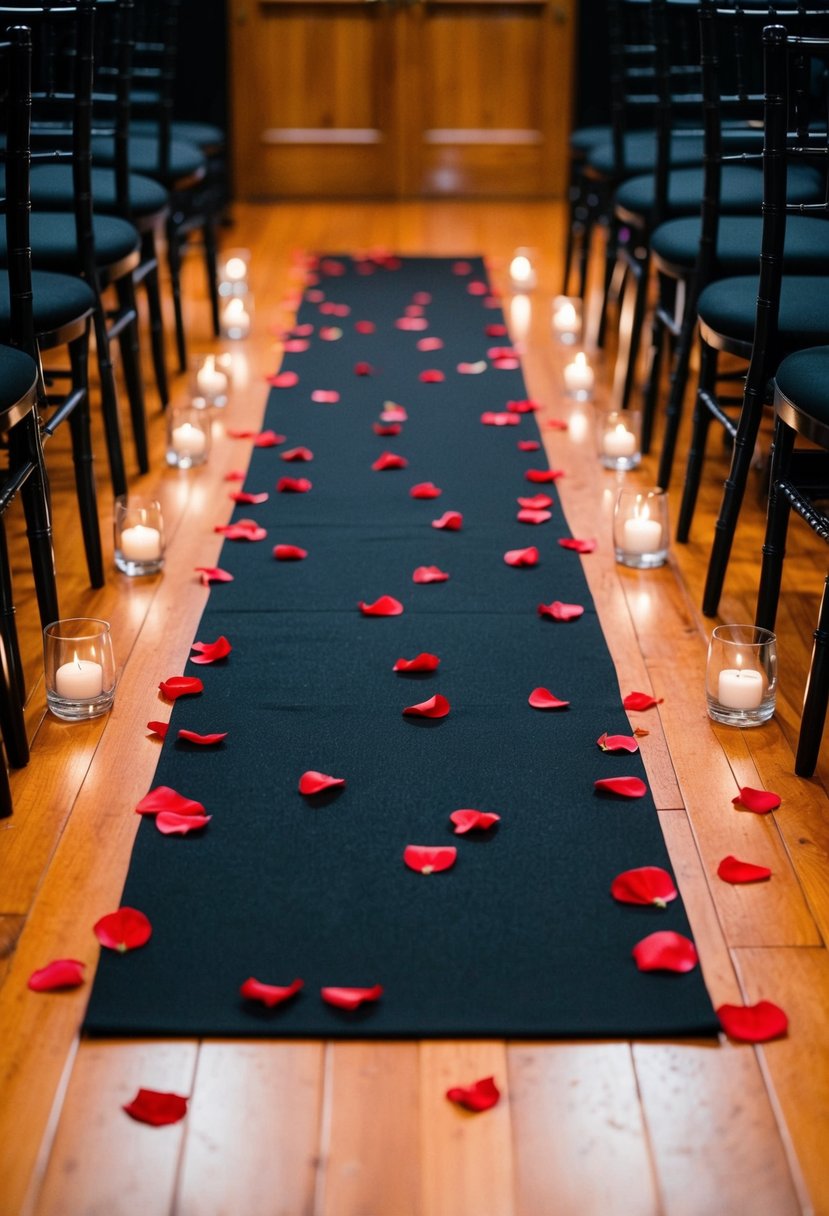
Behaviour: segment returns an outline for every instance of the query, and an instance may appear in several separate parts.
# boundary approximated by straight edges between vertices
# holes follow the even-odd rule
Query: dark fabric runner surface
[[[271,390],[264,425],[287,437],[279,447],[253,449],[244,489],[271,492],[263,505],[236,507],[232,519],[255,518],[268,532],[264,542],[225,541],[219,562],[235,581],[213,587],[195,638],[208,643],[225,634],[234,650],[219,664],[182,669],[204,680],[204,694],[177,701],[154,781],[202,802],[213,819],[205,830],[183,838],[162,836],[149,817],[141,822],[122,901],[147,913],[154,930],[148,945],[123,955],[104,950],[84,1028],[90,1033],[295,1036],[676,1036],[716,1033],[718,1026],[698,968],[686,975],[638,971],[630,952],[638,940],[661,928],[690,935],[680,899],[663,909],[617,904],[608,891],[618,872],[643,865],[671,868],[650,793],[637,801],[597,795],[597,778],[646,774],[639,757],[603,753],[595,743],[602,732],[631,733],[616,677],[576,553],[557,545],[569,533],[558,502],[540,527],[516,522],[516,497],[558,489],[526,482],[526,469],[547,467],[544,452],[520,452],[516,441],[539,437],[532,412],[516,426],[483,426],[479,416],[527,396],[520,371],[488,365],[484,374],[458,374],[458,363],[479,361],[509,340],[484,332],[503,318],[494,301],[468,287],[486,280],[480,258],[463,274],[447,259],[415,259],[363,266],[338,258],[303,301],[297,324],[314,326],[307,350],[286,355],[282,369],[298,372],[297,386]],[[401,855],[408,844],[458,846],[454,868],[425,877],[405,867]],[[250,976],[269,984],[305,983],[300,995],[273,1010],[240,997],[239,986]],[[348,1013],[322,1002],[322,986],[372,987],[384,987],[381,1000]],[[502,820],[492,831],[455,837],[448,815],[461,807],[497,812]],[[299,776],[308,769],[347,778],[341,791],[309,800],[298,792]],[[372,428],[387,400],[404,406],[409,416],[398,437],[377,437]],[[427,651],[442,659],[433,674],[403,677],[391,671],[396,659]],[[437,693],[447,696],[452,712],[440,721],[415,720],[401,711]],[[539,617],[536,606],[555,600],[584,604],[584,616],[566,624]],[[398,597],[406,611],[391,618],[364,618],[356,605],[383,595]],[[174,740],[178,728],[230,732],[221,746],[204,749]],[[424,331],[397,328],[417,293],[430,293]],[[572,703],[565,711],[537,712],[526,699],[540,685]],[[510,568],[502,555],[533,544],[541,551],[537,568]],[[448,583],[414,585],[412,572],[432,564],[451,574]],[[408,468],[375,472],[370,466],[386,449],[407,457]],[[277,542],[308,549],[305,561],[277,562],[271,555]],[[309,477],[310,493],[275,493],[280,476]],[[447,509],[463,512],[461,532],[430,527]],[[312,463],[287,463],[279,453],[300,444],[313,449]],[[412,499],[411,485],[429,480],[443,491],[435,500]],[[442,338],[444,348],[423,353],[416,345],[423,336]],[[422,383],[418,374],[429,367],[446,373],[443,383]],[[339,391],[338,403],[315,403],[313,391]],[[160,716],[151,681],[147,717]],[[347,316],[326,311],[331,303],[350,306]],[[226,522],[226,506],[217,502],[215,523]],[[238,441],[242,466],[251,443]]]

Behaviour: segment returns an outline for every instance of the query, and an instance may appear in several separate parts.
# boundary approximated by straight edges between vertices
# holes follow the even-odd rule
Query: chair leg
[[[99,299],[93,314],[93,326],[95,337],[98,368],[100,381],[101,403],[113,493],[116,497],[126,493],[127,483],[121,436],[116,384],[113,369],[104,311]],[[88,395],[89,385],[88,377],[84,383]]]
[[[163,322],[158,269],[158,259],[154,232],[150,229],[142,235],[142,261],[148,268],[145,272],[143,281],[147,299],[150,324],[151,348],[156,383],[163,410],[169,404],[169,390],[167,373]]]
[[[805,694],[795,766],[797,776],[811,777],[817,764],[829,697],[829,575],[827,577],[822,598],[817,629],[814,634],[814,644]]]
[[[134,285],[131,275],[125,275],[115,283],[121,314],[132,314],[133,320],[123,328],[119,336],[119,342],[128,397],[136,455],[139,470],[142,474],[149,471],[149,460],[144,393],[138,334],[138,313]]]
[[[27,538],[40,619],[43,626],[59,619],[59,611],[53,542],[49,485],[43,454],[38,420],[34,412],[11,431],[9,437],[10,463],[17,467],[30,461],[34,469],[22,487],[21,496],[26,522]]]
[[[687,460],[684,486],[677,527],[677,542],[687,543],[695,509],[704,461],[706,444],[711,418],[704,397],[713,393],[716,384],[717,368],[717,352],[703,341],[701,348],[701,360],[691,439]]]
[[[618,409],[628,409],[635,378],[645,312],[649,270],[649,258],[641,259],[636,258],[631,264],[627,285],[623,296],[619,327],[619,339],[614,378],[614,400]]]
[[[686,298],[680,331],[673,356],[657,480],[659,486],[667,490],[671,480],[676,446],[681,424],[697,321],[696,305],[697,293],[689,290]]]
[[[91,586],[95,588],[102,587],[105,582],[93,463],[94,458],[91,441],[88,393],[70,415],[70,426],[76,487],[84,546]],[[74,383],[83,384],[87,375],[88,351],[88,342],[85,336],[70,344],[69,349]]]
[[[187,368],[187,356],[183,312],[181,288],[181,258],[180,237],[177,227],[173,222],[169,221],[167,225],[167,239],[168,261],[173,296],[178,362],[180,372],[185,372]]]
[[[648,351],[645,384],[642,397],[642,453],[647,454],[650,450],[653,434],[654,423],[662,375],[663,359],[668,336],[660,314],[668,309],[666,298],[669,285],[665,275],[658,274],[658,300],[653,312],[650,343]]]
[[[789,500],[780,489],[780,483],[788,480],[790,463],[795,440],[795,432],[778,418],[776,422],[771,464],[766,533],[762,550],[762,562],[756,614],[756,624],[765,629],[774,630],[781,585],[787,533],[791,510]]]
[[[23,767],[28,763],[30,754],[23,710],[25,698],[25,684],[18,642],[5,528],[0,521],[0,728],[11,767]]]
[[[604,348],[607,333],[608,317],[611,300],[621,294],[624,275],[624,264],[618,256],[620,226],[614,216],[610,218],[606,237],[603,294],[596,341],[599,348]]]
[[[218,290],[218,256],[216,224],[212,217],[208,216],[205,220],[203,231],[206,274],[207,278],[207,287],[211,308],[211,316],[214,336],[218,338],[221,332],[220,317],[220,306]]]
[[[6,760],[5,755],[0,754],[0,819],[9,818],[13,813],[13,805]]]

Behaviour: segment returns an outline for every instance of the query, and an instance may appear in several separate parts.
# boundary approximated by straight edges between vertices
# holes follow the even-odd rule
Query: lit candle
[[[159,530],[152,527],[139,524],[125,529],[121,533],[121,542],[120,547],[122,555],[127,560],[141,562],[157,560],[161,555],[161,538]]]
[[[587,360],[586,353],[580,352],[575,355],[575,359],[564,367],[564,379],[567,392],[589,394],[592,390],[594,383],[595,375]]]
[[[245,300],[240,297],[233,297],[226,304],[221,315],[221,321],[222,327],[227,336],[235,338],[242,338],[247,336],[250,330],[250,316],[245,307]]]
[[[644,506],[639,513],[624,521],[623,527],[624,547],[626,552],[636,554],[654,553],[660,549],[662,541],[662,526],[659,521],[650,519],[648,507]]]
[[[198,456],[204,454],[206,449],[207,437],[203,431],[189,422],[185,422],[173,430],[171,438],[173,448],[177,454],[185,456]]]
[[[91,660],[81,660],[75,655],[72,661],[59,667],[55,674],[55,690],[58,696],[70,700],[93,698],[100,696],[103,690],[103,670],[101,665]]]
[[[580,325],[577,311],[573,302],[569,300],[562,300],[556,307],[553,313],[552,321],[553,327],[559,337],[564,341],[573,342]]]
[[[602,447],[605,455],[613,459],[630,457],[636,452],[636,437],[634,433],[628,430],[623,423],[618,423],[615,427],[604,432],[602,440]]]
[[[207,398],[215,398],[221,396],[227,392],[228,384],[227,376],[215,366],[215,355],[208,355],[205,359],[205,363],[199,370],[196,377],[197,388],[202,395]]]
[[[744,669],[739,666],[733,669],[725,669],[720,672],[718,679],[718,700],[724,707],[743,710],[757,709],[763,700],[765,685],[762,673],[754,669]],[[737,659],[738,664],[742,661],[738,654]]]
[[[225,276],[228,281],[239,283],[245,280],[247,273],[247,265],[244,259],[234,255],[227,260],[224,270]]]
[[[517,254],[511,261],[509,269],[511,284],[516,291],[525,291],[530,290],[536,286],[537,278],[531,260],[525,254]]]

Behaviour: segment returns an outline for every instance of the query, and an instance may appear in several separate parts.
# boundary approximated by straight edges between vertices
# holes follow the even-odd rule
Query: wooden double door
[[[241,198],[458,196],[524,197],[564,195],[566,189],[567,151],[573,84],[574,0],[415,0],[406,4],[385,0],[230,0],[231,98],[236,193]]]

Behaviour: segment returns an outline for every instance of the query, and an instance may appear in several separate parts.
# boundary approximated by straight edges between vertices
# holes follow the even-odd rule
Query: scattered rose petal
[[[528,469],[525,473],[525,480],[532,483],[541,484],[552,483],[559,479],[563,474],[561,470],[549,469]]]
[[[197,664],[207,665],[222,659],[231,653],[232,647],[228,639],[222,635],[215,641],[211,643],[194,642],[190,648],[199,652],[199,657],[191,656],[190,661]]]
[[[533,525],[539,525],[549,521],[552,517],[551,511],[545,510],[538,510],[523,508],[517,512],[517,517],[518,522]]]
[[[228,540],[235,541],[256,542],[266,538],[267,531],[252,520],[243,519],[229,525],[216,525],[213,530],[222,535]]]
[[[374,433],[379,436],[398,436],[401,432],[403,427],[398,423],[388,423],[384,424],[375,422],[372,426]]]
[[[304,493],[309,492],[312,488],[312,482],[306,478],[281,477],[276,484],[276,490],[280,493]]]
[[[539,556],[539,552],[536,547],[532,546],[527,548],[510,550],[504,554],[504,560],[507,565],[514,567],[533,567],[538,564]]]
[[[487,350],[487,358],[493,361],[514,358],[517,352],[511,347],[492,347]],[[507,407],[508,409],[512,403],[508,403]]]
[[[533,452],[540,449],[541,445],[537,440],[519,440],[517,446],[520,451],[527,452]]]
[[[737,1041],[753,1043],[765,1042],[785,1035],[788,1028],[788,1017],[780,1007],[769,1001],[762,1000],[753,1005],[741,1006],[725,1004],[717,1008],[716,1012],[724,1032],[731,1038]]]
[[[722,859],[718,866],[717,871],[718,876],[724,881],[734,884],[752,883],[769,879],[772,873],[770,868],[757,864],[741,861],[731,854]]]
[[[425,369],[419,373],[419,380],[424,383],[439,383],[445,381],[445,375],[440,369]]]
[[[300,793],[307,796],[315,795],[332,788],[344,787],[347,781],[343,778],[336,777],[314,770],[308,770],[301,775],[298,788]]]
[[[474,280],[467,284],[467,291],[470,295],[477,296],[482,296],[488,293],[489,289],[486,283],[478,280]]]
[[[313,289],[306,292],[306,299],[312,303],[319,303],[325,299],[325,293],[321,290]],[[311,276],[307,281],[310,283],[313,282],[318,282],[319,280]]]
[[[462,260],[458,260],[453,263],[451,268],[454,275],[463,276],[470,274],[472,270],[472,265],[468,261]]]
[[[253,446],[257,448],[270,448],[279,445],[284,442],[286,437],[277,433],[272,430],[265,430],[256,435],[253,440]]]
[[[284,371],[277,374],[267,377],[268,383],[273,387],[281,389],[293,387],[299,383],[299,375],[294,371]]]
[[[698,964],[698,955],[693,942],[685,936],[669,930],[663,930],[650,934],[635,945],[632,952],[638,968],[642,971],[664,970],[681,973],[691,972]]]
[[[377,1001],[383,994],[383,987],[378,984],[368,988],[344,987],[323,987],[320,991],[321,996],[324,1001],[336,1007],[351,1011],[356,1009],[363,1004]]]
[[[652,905],[662,908],[679,896],[671,875],[661,867],[645,866],[623,872],[616,876],[611,884],[610,893],[619,902],[641,905]]]
[[[425,875],[444,871],[454,866],[457,856],[457,848],[453,846],[427,846],[407,845],[403,854],[403,861],[408,868]]]
[[[93,927],[95,935],[103,946],[122,953],[144,945],[149,939],[152,933],[151,924],[144,913],[136,909],[124,906],[98,920]]]
[[[569,429],[569,425],[566,420],[558,418],[550,418],[546,420],[544,425],[551,430],[562,431],[566,431]]]
[[[415,302],[411,303],[412,304],[407,305],[404,311],[406,316],[413,317],[419,317],[424,315],[424,306]]]
[[[223,479],[228,482],[239,481],[244,481],[246,474],[244,470],[232,469],[225,474]]]
[[[154,1126],[164,1126],[178,1122],[186,1115],[188,1099],[180,1095],[139,1088],[136,1097],[122,1108],[134,1120]]]
[[[233,491],[228,495],[235,503],[250,505],[258,505],[267,501],[269,497],[269,492],[254,493],[243,491]]]
[[[203,746],[212,746],[218,744],[227,737],[228,732],[216,732],[204,734],[198,733],[188,729],[182,728],[178,730],[177,738],[195,744]]]
[[[481,360],[476,362],[462,362],[457,365],[457,371],[459,374],[476,375],[484,373],[487,369],[487,364],[485,360]]]
[[[360,377],[366,377],[372,375],[375,369],[368,362],[360,361],[354,365],[354,374]]]
[[[57,959],[48,964],[43,968],[35,971],[28,977],[28,989],[37,992],[43,992],[74,988],[83,984],[84,978],[85,963],[81,961],[72,959]]]
[[[168,700],[174,700],[185,695],[194,695],[202,692],[204,687],[202,680],[196,677],[182,675],[168,678],[159,683],[159,690]]]
[[[577,619],[582,616],[585,610],[582,605],[565,603],[558,601],[553,601],[550,605],[539,604],[537,611],[540,616],[559,621],[569,621]]]
[[[500,1093],[492,1076],[477,1081],[469,1086],[460,1086],[452,1087],[446,1091],[447,1099],[469,1111],[479,1113],[491,1108],[499,1101]]]
[[[444,341],[438,337],[433,336],[424,338],[418,340],[416,345],[418,350],[422,352],[428,352],[438,350],[444,348]]]
[[[446,511],[439,519],[432,521],[431,526],[436,529],[454,531],[458,531],[462,528],[463,520],[463,516],[460,512],[454,511]]]
[[[493,362],[493,367],[498,370],[514,370],[520,367],[520,361],[516,357],[501,356]]]
[[[518,497],[517,502],[520,508],[532,510],[544,510],[552,506],[554,502],[553,498],[549,494],[540,493],[535,495]]]
[[[506,325],[499,323],[489,323],[484,326],[484,334],[488,337],[506,337],[508,332]]]
[[[359,602],[358,606],[362,614],[366,616],[396,616],[402,614],[404,610],[402,603],[390,595],[383,595],[372,603]]]
[[[146,724],[146,728],[153,734],[162,740],[166,738],[167,733],[169,729],[169,723],[153,720],[151,720]]]
[[[594,552],[597,546],[597,542],[595,539],[571,538],[559,538],[558,543],[563,548],[583,554],[588,554]]]
[[[183,796],[171,787],[161,785],[150,791],[135,807],[135,813],[142,815],[154,815],[161,812],[171,811],[181,815],[205,815],[204,805],[195,800]]]
[[[663,698],[656,699],[649,694],[638,691],[633,691],[625,696],[623,700],[623,706],[626,710],[639,711],[643,711],[654,707],[662,702]]]
[[[226,433],[228,437],[240,439],[251,439],[260,433],[251,429],[235,428],[227,428]]]
[[[531,399],[523,399],[521,400],[512,400],[507,403],[507,411],[520,414],[534,412],[542,408],[541,403]]]
[[[263,983],[252,977],[246,980],[240,987],[240,995],[249,1000],[262,1002],[267,1008],[272,1008],[288,1000],[298,994],[304,985],[304,981],[296,978],[289,986],[279,986]]]
[[[309,323],[300,324],[294,325],[291,331],[296,337],[310,337],[314,331],[314,324]]]
[[[313,452],[308,448],[303,446],[300,446],[285,450],[279,457],[284,461],[289,462],[308,462],[313,460]]]
[[[311,400],[316,403],[331,404],[339,402],[340,398],[339,392],[335,390],[325,390],[320,389],[312,391]]]
[[[416,568],[413,573],[413,581],[417,584],[425,584],[438,583],[447,581],[450,577],[448,573],[441,570],[436,566],[422,566]]]
[[[412,498],[419,499],[433,499],[441,496],[442,491],[431,482],[423,482],[412,486],[409,493]]]
[[[355,331],[361,334],[371,334],[375,332],[376,327],[374,322],[367,320],[359,320],[354,323]]]
[[[320,339],[326,341],[336,341],[342,338],[343,332],[341,328],[333,326],[325,326],[320,328],[319,333]]]
[[[305,559],[308,555],[308,551],[296,545],[282,543],[274,546],[273,553],[274,558],[279,561],[295,561]]]
[[[327,315],[339,317],[344,317],[350,315],[350,306],[341,303],[337,303],[329,301],[322,304],[319,310],[322,315]]]
[[[202,584],[207,586],[213,583],[226,583],[234,580],[234,576],[228,572],[218,567],[197,567],[193,569],[200,574]]]
[[[557,697],[544,687],[537,687],[529,694],[528,701],[531,707],[541,710],[551,710],[562,709],[568,707],[570,702]]]
[[[597,741],[598,746],[604,751],[611,752],[625,752],[633,754],[639,751],[639,746],[637,740],[632,736],[623,735],[619,734],[615,735],[609,735],[605,731]]]
[[[500,412],[486,411],[481,414],[480,419],[481,423],[485,425],[490,425],[498,427],[513,426],[520,424],[520,418],[516,415],[505,412]]]
[[[450,705],[447,699],[440,694],[436,694],[425,701],[407,707],[401,712],[405,715],[435,719],[443,718],[450,713]]]
[[[319,269],[322,274],[332,277],[338,277],[343,276],[346,272],[346,268],[343,262],[333,258],[323,258],[319,264]]]
[[[449,817],[451,822],[455,825],[455,834],[465,834],[472,830],[488,830],[496,823],[500,821],[500,816],[494,813],[484,812],[473,809],[460,809],[451,813]]]
[[[638,777],[615,777],[599,779],[594,782],[595,791],[610,793],[628,798],[641,798],[647,793],[647,785]]]
[[[776,809],[781,805],[782,800],[780,796],[774,792],[756,789],[749,787],[742,787],[738,795],[732,799],[732,804],[755,813],[764,814]]]
[[[422,307],[432,303],[432,296],[430,292],[424,291],[417,291],[412,298],[414,304]]]
[[[645,737],[649,735],[650,731],[641,727],[636,727],[633,732],[634,736],[638,738],[641,737]]]
[[[207,826],[212,817],[207,815],[184,815],[171,811],[162,811],[156,817],[155,822],[157,830],[165,835],[187,835],[191,832],[200,830]]]
[[[428,327],[428,322],[426,318],[415,316],[403,316],[395,320],[395,327],[404,331],[425,331]]]
[[[371,467],[373,471],[380,471],[407,468],[409,460],[398,454],[390,452],[384,452],[372,463]]]
[[[398,673],[408,673],[427,672],[436,670],[440,663],[439,657],[426,651],[411,659],[400,658],[396,661],[392,670]]]
[[[382,409],[381,420],[385,422],[403,422],[407,421],[408,417],[407,411],[403,406],[391,401],[385,401]]]
[[[290,338],[283,341],[283,350],[287,353],[302,353],[308,350],[309,344],[308,339],[298,338]]]

